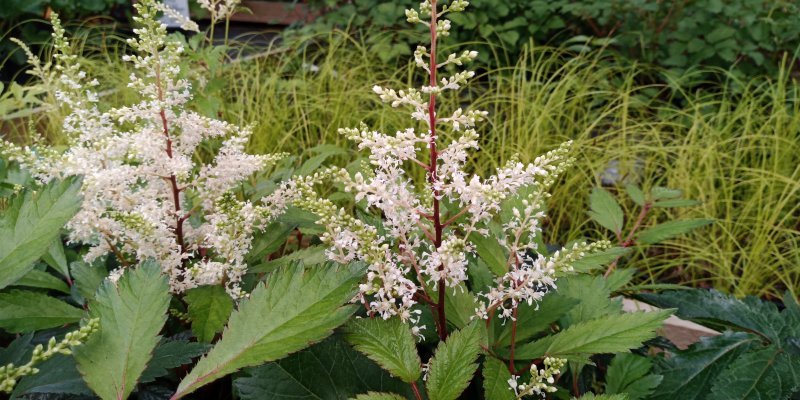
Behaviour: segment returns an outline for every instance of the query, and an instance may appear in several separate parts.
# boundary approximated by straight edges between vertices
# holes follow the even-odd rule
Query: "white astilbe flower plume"
[[[241,182],[279,159],[282,155],[249,155],[243,151],[252,131],[187,110],[186,106],[193,93],[180,67],[180,58],[184,50],[179,42],[168,39],[165,26],[158,22],[157,14],[167,9],[153,0],[143,0],[136,4],[136,37],[127,41],[136,53],[122,57],[136,68],[127,85],[140,93],[139,102],[103,111],[93,90],[98,81],[88,79],[70,50],[57,16],[53,18],[55,45],[55,73],[59,74],[56,96],[61,106],[69,111],[63,122],[63,131],[70,141],[68,149],[62,153],[43,147],[33,149],[16,147],[6,143],[4,153],[19,161],[43,181],[71,175],[83,175],[83,206],[68,225],[70,240],[93,245],[85,257],[88,262],[111,251],[125,268],[149,259],[158,261],[168,277],[172,291],[177,293],[201,285],[224,285],[232,297],[243,296],[239,283],[246,270],[245,257],[250,248],[253,234],[286,208],[286,201],[278,194],[266,198],[259,204],[237,198],[232,192]],[[208,141],[222,142],[214,159],[204,164],[197,161],[196,149]]]
[[[542,212],[547,188],[573,163],[568,142],[528,163],[514,159],[497,169],[493,176],[482,177],[467,171],[466,164],[471,152],[479,147],[479,126],[488,116],[487,112],[464,106],[446,114],[436,109],[436,97],[463,88],[476,74],[464,69],[441,79],[436,72],[446,66],[459,67],[478,57],[477,52],[467,51],[451,54],[437,64],[437,36],[447,36],[452,22],[441,17],[448,13],[464,11],[469,2],[457,0],[437,9],[436,1],[424,0],[418,10],[406,10],[407,20],[430,28],[432,42],[429,47],[418,46],[414,53],[414,64],[428,74],[427,86],[399,90],[375,85],[373,90],[384,103],[408,109],[413,126],[391,134],[372,129],[362,123],[359,127],[340,129],[341,134],[356,142],[359,150],[368,151],[369,169],[353,174],[336,168],[287,182],[281,190],[299,206],[317,214],[326,230],[321,239],[328,247],[327,258],[341,263],[364,262],[369,266],[358,297],[372,314],[385,318],[397,316],[412,323],[419,333],[418,302],[430,306],[435,318],[440,339],[446,337],[444,302],[445,290],[465,290],[467,267],[476,250],[475,237],[489,234],[488,224],[500,213],[504,202],[521,196],[523,190],[533,193],[496,240],[507,247],[510,256],[505,267],[508,273],[497,279],[497,286],[484,296],[490,303],[481,305],[482,317],[496,311],[506,318],[510,309],[523,302],[530,304],[540,299],[555,283],[555,273],[564,270],[581,254],[606,245],[583,245],[548,258],[533,256]],[[338,181],[362,205],[378,214],[379,218],[359,220],[314,192],[313,185],[327,179]],[[426,176],[425,182],[414,181],[410,168],[422,168]],[[444,146],[440,132],[447,132],[453,139]]]

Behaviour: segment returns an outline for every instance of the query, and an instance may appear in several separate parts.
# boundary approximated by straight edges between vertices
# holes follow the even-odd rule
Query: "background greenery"
[[[489,0],[473,1],[481,29],[458,31],[446,44],[471,39],[485,57],[476,83],[463,98],[443,101],[473,104],[490,112],[488,124],[480,131],[482,151],[469,162],[473,170],[487,172],[514,155],[526,161],[568,139],[576,140],[579,162],[555,189],[545,233],[547,243],[565,243],[578,238],[614,237],[586,216],[591,188],[602,184],[615,194],[625,183],[676,188],[702,203],[692,208],[655,209],[649,223],[688,218],[711,218],[714,224],[632,254],[623,263],[640,271],[639,280],[644,283],[671,282],[713,287],[740,296],[747,294],[779,299],[787,289],[796,297],[800,291],[800,137],[799,93],[789,53],[797,46],[797,6],[788,2],[735,1],[740,6],[718,8],[713,0],[688,2],[665,19],[662,2],[583,1],[579,7],[565,2],[548,2],[549,13],[560,13],[563,26],[535,13],[536,7],[521,9],[523,1],[503,1],[508,11]],[[391,130],[407,126],[406,116],[380,105],[370,89],[376,82],[386,86],[412,86],[421,78],[412,66],[397,63],[415,32],[398,29],[396,16],[403,3],[356,0],[306,28],[291,31],[284,43],[261,49],[237,42],[227,52],[235,62],[220,63],[219,53],[190,40],[190,67],[210,76],[193,106],[205,113],[255,127],[250,152],[292,151],[306,172],[325,162],[356,167],[358,156],[335,130],[363,121],[380,129]],[[49,141],[59,143],[58,115],[29,112],[43,93],[11,85],[0,96],[3,134],[23,143],[32,141],[28,121],[6,117],[31,115],[39,132]],[[130,68],[116,60],[125,43],[109,31],[94,28],[77,35],[90,75],[116,77],[107,81],[124,82]],[[588,18],[609,32],[615,27],[614,41],[587,41],[576,36],[592,34]],[[112,104],[135,95],[123,86],[107,88],[106,100]],[[718,49],[711,32],[727,25],[735,30]],[[685,43],[681,65],[666,62],[676,43]],[[498,28],[514,18],[527,18],[512,29]],[[626,196],[617,196],[627,211],[636,207]],[[692,37],[715,49],[695,50]],[[686,31],[687,21],[712,21]],[[658,21],[667,23],[659,36],[651,31]],[[557,42],[565,39],[559,47],[536,46],[532,43]],[[332,29],[349,24],[369,31]],[[631,41],[638,29],[646,45]],[[734,64],[723,48],[735,49]]]

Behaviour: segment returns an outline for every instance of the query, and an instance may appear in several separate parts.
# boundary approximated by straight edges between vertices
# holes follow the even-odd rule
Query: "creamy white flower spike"
[[[359,150],[368,152],[368,169],[351,175],[340,169],[331,169],[287,183],[282,190],[293,197],[296,204],[319,215],[319,223],[327,228],[321,239],[329,246],[328,258],[341,263],[364,262],[369,267],[358,297],[373,315],[388,318],[395,316],[412,322],[419,333],[417,303],[431,306],[440,338],[445,338],[444,295],[445,290],[464,290],[468,277],[467,266],[475,251],[474,236],[488,234],[488,225],[498,214],[504,201],[521,195],[521,190],[530,189],[534,195],[526,199],[524,210],[517,210],[517,219],[508,223],[498,241],[507,246],[510,254],[506,275],[498,278],[497,286],[484,296],[488,302],[482,305],[481,317],[495,311],[502,317],[510,317],[512,308],[521,303],[533,304],[555,285],[555,273],[568,268],[573,251],[547,258],[533,256],[547,189],[573,161],[568,142],[529,163],[511,160],[489,177],[482,177],[469,172],[466,166],[471,151],[478,148],[480,124],[488,118],[487,112],[467,106],[445,113],[436,109],[436,97],[460,89],[476,76],[472,70],[454,70],[450,76],[437,78],[437,72],[445,67],[456,69],[475,59],[479,53],[469,50],[451,54],[437,63],[437,36],[448,36],[452,22],[441,17],[448,13],[463,11],[469,3],[463,0],[454,0],[440,7],[430,0],[424,0],[418,10],[405,10],[408,21],[429,27],[432,40],[429,46],[418,46],[414,52],[414,64],[428,75],[427,85],[400,90],[376,85],[373,90],[383,102],[409,110],[412,126],[391,134],[372,129],[362,123],[359,127],[340,129],[341,134],[356,142]],[[328,199],[319,198],[312,188],[318,181],[335,179],[362,204],[381,216],[368,223],[353,217]],[[413,168],[421,168],[427,178],[423,183],[413,180]],[[576,254],[602,247],[587,245],[573,250]],[[443,144],[441,132],[454,139]]]
[[[250,249],[253,235],[286,208],[287,200],[277,193],[256,204],[238,199],[232,192],[242,181],[280,159],[283,155],[249,155],[244,152],[252,130],[200,115],[185,108],[192,95],[191,86],[180,67],[183,50],[179,42],[168,39],[165,26],[157,20],[159,11],[172,15],[165,6],[152,0],[137,2],[136,37],[127,41],[136,52],[123,58],[135,67],[128,86],[139,92],[140,101],[123,107],[103,110],[93,89],[98,83],[86,77],[70,48],[57,17],[53,17],[55,52],[52,72],[40,71],[44,80],[49,72],[55,75],[56,98],[67,112],[62,129],[71,142],[64,153],[45,147],[29,149],[3,145],[4,151],[33,171],[41,181],[72,175],[82,175],[84,201],[81,209],[68,225],[70,240],[93,245],[86,257],[87,262],[112,251],[126,268],[149,259],[158,261],[169,278],[172,291],[177,293],[201,285],[224,285],[232,297],[244,296],[239,285],[246,268],[245,257]],[[199,146],[210,141],[222,142],[215,156],[209,163],[200,163],[195,154]],[[217,3],[218,12],[226,12],[236,1]],[[119,270],[112,274],[112,280],[123,271]]]

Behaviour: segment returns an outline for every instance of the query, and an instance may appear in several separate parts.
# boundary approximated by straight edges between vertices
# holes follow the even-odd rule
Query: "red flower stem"
[[[421,400],[423,399],[416,383],[417,382],[411,382],[411,386],[417,400]]]
[[[442,236],[444,225],[441,220],[440,209],[440,195],[439,190],[435,187],[438,181],[437,171],[438,157],[436,142],[436,91],[430,93],[428,114],[429,116],[430,138],[429,142],[430,158],[429,172],[433,195],[433,214],[434,236],[434,245],[437,250],[442,245]],[[433,88],[437,87],[436,76],[436,59],[437,37],[436,29],[437,23],[437,0],[431,0],[431,6],[430,35],[431,39],[430,58],[430,68],[429,85]],[[447,329],[445,311],[445,279],[441,278],[438,283],[438,301],[436,306],[438,319],[437,328],[440,340],[445,340],[447,336]],[[443,271],[445,265],[439,265],[438,270]]]
[[[182,253],[186,253],[186,248],[184,239],[183,224],[185,220],[181,214],[180,192],[181,190],[178,185],[176,176],[172,173],[168,178],[170,182],[176,218],[175,232],[176,240],[180,248]],[[172,142],[168,126],[168,122],[163,104],[164,99],[161,76],[160,60],[156,56],[155,65],[156,84],[159,102],[162,103],[159,114],[162,124],[162,129],[166,142],[166,154],[171,160],[173,157],[172,146]]]

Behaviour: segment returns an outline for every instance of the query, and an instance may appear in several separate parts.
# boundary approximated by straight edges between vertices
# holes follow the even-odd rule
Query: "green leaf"
[[[333,329],[345,322],[357,307],[351,305],[343,306],[357,293],[357,282],[363,274],[363,266],[355,264],[338,268],[331,264],[306,270],[303,266],[297,264],[277,271],[270,275],[264,284],[259,284],[251,294],[232,314],[220,340],[215,346],[180,383],[174,399],[180,398],[211,382],[245,367],[257,365],[282,358],[330,335]]]
[[[239,397],[243,400],[282,399],[298,398],[342,400],[348,399],[360,393],[373,392],[391,392],[409,396],[414,396],[409,385],[392,377],[379,366],[348,345],[340,335],[335,334],[323,342],[278,361],[254,368],[245,369],[242,376],[234,379],[234,387]]]
[[[678,198],[684,194],[681,190],[662,187],[657,186],[652,188],[650,192],[650,196],[656,201],[668,199],[674,199]]]
[[[573,262],[572,266],[576,272],[588,272],[606,266],[618,258],[623,256],[632,250],[629,248],[617,247],[613,247],[602,251],[588,254]]]
[[[788,399],[800,386],[800,359],[787,353],[776,346],[772,345],[761,349],[744,354],[728,365],[713,383],[708,400],[748,400],[771,399]]]
[[[41,257],[45,262],[68,279],[70,278],[68,265],[62,242],[59,236],[51,245],[46,253]]]
[[[326,260],[325,252],[326,248],[325,246],[312,246],[294,252],[285,256],[248,268],[248,274],[258,273],[272,272],[282,267],[290,266],[293,263],[302,261],[304,265],[309,266],[323,264]]]
[[[226,291],[225,288],[219,285],[196,287],[188,291],[184,299],[188,305],[188,313],[191,320],[191,324],[192,332],[199,341],[209,343],[213,340],[215,335],[223,329],[233,309],[233,301]]]
[[[599,224],[615,233],[620,236],[624,221],[623,211],[614,197],[611,193],[604,189],[599,187],[595,187],[590,196],[590,207],[591,211],[588,212],[589,216]]]
[[[83,310],[75,307],[55,298],[39,292],[13,290],[6,293],[0,293],[0,328],[13,333],[31,332],[37,330],[57,327],[79,321],[83,315]]]
[[[491,271],[493,273],[497,276],[503,276],[507,271],[507,265],[508,257],[505,252],[504,247],[500,245],[496,237],[490,235],[488,237],[475,233],[470,236],[470,240],[475,246],[478,256],[484,261]]]
[[[610,315],[573,325],[566,329],[537,341],[522,345],[517,347],[516,355],[518,359],[534,359],[546,356],[569,358],[573,359],[595,354],[624,352],[640,346],[643,342],[656,336],[655,332],[672,312],[670,309],[666,311],[630,313],[618,315]]]
[[[407,399],[397,394],[391,393],[369,392],[368,393],[359,395],[355,397],[355,400],[405,400]]]
[[[69,286],[62,280],[46,272],[35,269],[33,269],[24,276],[15,282],[12,286],[20,286],[55,290],[67,294],[71,293],[70,292]]]
[[[523,342],[540,332],[549,328],[549,326],[567,313],[581,301],[561,295],[558,291],[549,293],[543,297],[539,304],[531,306],[523,304],[518,307],[516,338],[517,343]],[[510,346],[511,342],[512,324],[506,323],[498,334],[495,341],[499,346]]]
[[[96,333],[82,346],[76,347],[74,351],[79,370],[90,388],[102,399],[126,399],[135,387],[160,338],[158,334],[166,320],[166,313],[170,299],[168,282],[161,274],[160,267],[153,262],[146,262],[133,269],[126,270],[116,285],[107,279],[96,293],[96,299],[89,303],[90,317],[100,319],[100,331]]]
[[[496,358],[487,356],[483,364],[483,386],[486,399],[497,400],[515,400],[514,392],[510,390],[508,380],[511,379],[511,374],[505,364]]]
[[[610,290],[605,279],[601,276],[576,275],[563,278],[558,280],[558,294],[579,301],[577,305],[572,308],[562,320],[562,326],[584,321],[592,320],[605,315],[618,314],[622,313],[622,304],[620,300],[609,299]]]
[[[429,364],[429,371],[426,386],[429,400],[456,400],[469,384],[478,366],[477,359],[480,352],[481,332],[479,322],[474,322],[463,329],[452,333],[445,342],[440,342]]]
[[[454,288],[448,288],[445,292],[445,311],[448,322],[452,323],[455,327],[461,329],[470,323],[473,316],[478,305],[478,301],[474,295],[461,284]]]
[[[646,399],[660,383],[664,377],[660,375],[649,374],[652,367],[652,363],[649,358],[629,353],[622,353],[615,356],[608,368],[606,375],[606,393],[611,394],[627,394],[630,400],[635,400]]]
[[[676,315],[682,318],[707,325],[712,322],[711,326],[720,325],[736,329],[743,329],[763,336],[774,342],[780,342],[782,336],[781,331],[786,322],[784,318],[780,315],[776,306],[770,302],[765,302],[753,297],[747,297],[741,300],[714,290],[692,289],[693,290],[668,291],[657,294],[643,294],[636,296],[648,303],[661,308],[677,308]]]
[[[708,225],[714,222],[712,219],[692,219],[690,220],[681,220],[665,222],[644,230],[637,235],[637,242],[641,244],[654,244],[689,232],[697,228]]]
[[[71,273],[74,279],[74,284],[81,297],[88,300],[94,299],[97,291],[103,282],[108,273],[107,269],[104,266],[100,265],[89,264],[82,261],[79,261],[70,263]]]
[[[387,320],[366,318],[350,320],[345,329],[346,340],[357,350],[365,355],[395,376],[407,383],[415,382],[421,377],[421,361],[417,353],[414,338],[408,326],[397,318]]]
[[[643,192],[640,187],[634,184],[626,184],[625,187],[626,191],[631,198],[636,204],[640,206],[644,206],[646,202],[646,198]]]
[[[77,178],[69,178],[62,181],[53,181],[38,192],[29,189],[11,199],[8,207],[0,218],[0,235],[3,239],[0,243],[0,289],[12,284],[25,275],[33,268],[33,262],[40,258],[49,248],[59,235],[61,228],[73,217],[80,207],[81,200],[80,193],[81,181]]]
[[[191,342],[184,340],[163,340],[157,346],[153,352],[153,356],[141,376],[140,383],[146,383],[151,382],[160,377],[165,376],[169,373],[169,370],[183,365],[191,363],[192,359],[203,355],[211,346],[203,343]]]
[[[651,397],[651,400],[705,400],[710,390],[709,383],[714,381],[726,367],[730,365],[744,352],[751,346],[758,342],[758,336],[746,333],[740,333],[726,332],[719,336],[705,337],[685,350],[673,354],[656,365],[656,372],[664,376],[663,380]]]

